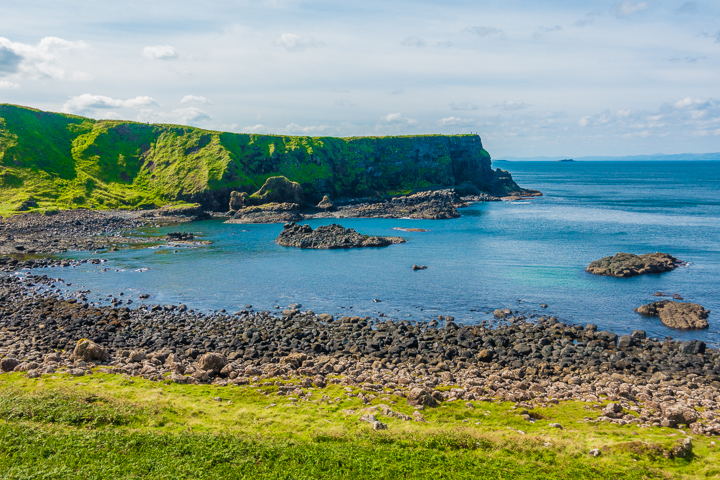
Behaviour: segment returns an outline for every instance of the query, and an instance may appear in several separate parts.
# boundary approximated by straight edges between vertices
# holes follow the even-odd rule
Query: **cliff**
[[[282,175],[302,186],[307,202],[317,202],[326,194],[331,198],[399,195],[421,190],[460,185],[496,195],[525,194],[530,192],[518,187],[507,172],[491,170],[491,160],[477,135],[438,135],[334,138],[223,133],[185,126],[140,123],[109,120],[98,121],[78,116],[46,112],[19,106],[0,104],[0,214],[39,208],[147,208],[179,202],[199,202],[209,209],[226,210],[231,191],[255,192],[269,177]]]

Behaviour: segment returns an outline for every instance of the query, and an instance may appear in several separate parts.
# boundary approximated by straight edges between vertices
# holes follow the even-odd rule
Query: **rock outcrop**
[[[363,203],[347,205],[339,207],[333,212],[320,213],[308,217],[323,218],[401,218],[424,219],[448,219],[460,217],[457,207],[467,206],[457,195],[453,190],[438,190],[422,192],[411,195],[391,198],[391,200],[373,203]]]
[[[237,211],[233,217],[224,223],[256,224],[257,223],[281,223],[301,221],[303,217],[299,214],[299,205],[295,203],[271,203],[267,204],[247,207]]]
[[[316,207],[325,211],[326,211],[330,210],[334,208],[334,204],[331,200],[327,195],[325,195],[322,200],[318,203]]]
[[[248,194],[245,192],[232,191],[230,195],[229,210],[232,212],[239,210],[243,208],[247,205]]]
[[[370,247],[382,247],[405,242],[401,237],[384,237],[363,235],[350,228],[345,228],[340,225],[335,224],[319,227],[314,230],[308,225],[298,225],[294,223],[289,223],[284,226],[283,230],[275,241],[280,245],[301,248],[328,249]]]
[[[291,181],[283,176],[275,176],[267,179],[261,188],[256,192],[245,199],[250,205],[261,205],[271,203],[292,203],[300,205],[304,204],[304,195],[302,187],[296,182]]]
[[[652,273],[660,273],[672,270],[684,263],[669,254],[663,253],[653,253],[638,255],[623,253],[619,253],[610,257],[605,257],[599,260],[592,262],[586,269],[587,272],[597,275],[621,277],[627,277]]]
[[[659,317],[662,323],[668,327],[672,328],[685,330],[704,329],[708,328],[708,324],[707,319],[710,312],[706,310],[700,305],[692,303],[663,300],[664,301],[655,302],[636,308],[635,311],[644,316],[654,316]]]

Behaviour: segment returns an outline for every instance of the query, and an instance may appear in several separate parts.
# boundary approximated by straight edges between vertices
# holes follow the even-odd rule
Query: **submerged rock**
[[[294,223],[287,223],[276,240],[279,245],[303,248],[326,249],[367,247],[382,247],[399,243],[406,243],[401,237],[384,237],[363,235],[350,228],[346,229],[340,225],[335,224],[319,227],[314,230],[308,225],[298,225]]]
[[[592,262],[586,269],[587,272],[597,275],[621,277],[627,277],[652,273],[660,273],[672,270],[684,263],[680,260],[666,253],[654,253],[639,255],[624,253],[619,253],[610,257],[605,257],[599,260]]]
[[[710,312],[706,310],[700,305],[692,303],[680,302],[676,302],[668,300],[655,302],[636,308],[635,311],[644,316],[655,316],[659,317],[662,323],[671,328],[687,330],[694,329],[703,329],[708,328],[708,324],[707,319]]]

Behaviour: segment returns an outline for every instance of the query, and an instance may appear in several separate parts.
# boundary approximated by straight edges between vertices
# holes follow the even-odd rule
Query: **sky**
[[[222,131],[322,136],[391,135],[478,133],[492,157],[619,155],[720,152],[720,4],[717,0],[577,1],[526,0],[482,1],[311,1],[292,0],[214,1],[90,1],[4,0],[0,5],[0,102],[98,118],[184,124]]]

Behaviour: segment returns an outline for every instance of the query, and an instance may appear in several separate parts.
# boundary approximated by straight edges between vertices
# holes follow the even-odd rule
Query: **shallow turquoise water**
[[[342,220],[341,224],[367,234],[404,236],[409,242],[380,249],[316,251],[280,247],[273,242],[283,225],[227,225],[214,219],[181,227],[215,243],[211,246],[192,249],[140,249],[101,254],[109,263],[54,271],[78,289],[81,284],[92,290],[92,299],[122,292],[139,306],[138,294],[149,293],[153,303],[184,303],[193,308],[238,310],[248,303],[263,311],[296,303],[316,312],[377,316],[380,311],[392,318],[428,319],[439,314],[453,316],[462,323],[488,320],[494,308],[508,307],[530,313],[551,314],[573,323],[591,323],[619,332],[641,329],[656,337],[697,338],[716,343],[720,341],[720,199],[720,162],[503,162],[496,165],[511,172],[521,186],[542,190],[546,196],[528,201],[478,204],[462,211],[462,218],[447,221],[366,219]],[[619,252],[642,253],[659,251],[673,254],[691,265],[665,274],[621,279],[592,276],[583,270],[590,261]],[[677,293],[712,310],[709,331],[683,333],[665,328],[657,319],[646,319],[632,312],[635,307],[657,299],[652,292]],[[393,227],[419,227],[429,232],[397,232]],[[425,271],[411,271],[413,263],[428,265]],[[315,227],[333,221],[317,220],[306,222]],[[171,231],[178,228],[166,228],[148,233]],[[550,305],[545,311],[538,306],[544,302]]]

